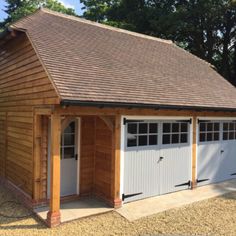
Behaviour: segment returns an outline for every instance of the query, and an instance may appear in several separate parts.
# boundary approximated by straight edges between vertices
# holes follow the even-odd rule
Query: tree
[[[52,10],[60,12],[71,15],[76,15],[75,10],[71,8],[67,8],[61,3],[56,0],[7,0],[6,2],[7,4],[5,12],[9,15],[8,16],[3,22],[0,22],[0,28],[3,28],[7,26],[11,23],[19,19],[24,16],[26,16],[30,14],[39,8],[40,6],[48,8]]]
[[[146,34],[172,40],[180,46],[212,64],[215,66],[219,73],[236,85],[236,0],[115,0],[111,1],[105,0],[101,1],[97,0],[81,0],[85,7],[84,17],[89,19]]]

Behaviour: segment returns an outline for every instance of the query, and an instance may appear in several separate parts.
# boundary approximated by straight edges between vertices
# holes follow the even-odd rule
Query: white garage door
[[[124,191],[123,198],[124,202],[127,202],[149,197],[185,189],[190,187],[191,171],[191,157],[190,134],[190,120],[174,121],[141,121],[129,120],[126,122],[125,143],[124,168]]]
[[[199,185],[201,185],[219,182],[230,179],[236,177],[236,121],[212,121],[200,120],[199,123],[198,147],[197,172],[197,181]]]

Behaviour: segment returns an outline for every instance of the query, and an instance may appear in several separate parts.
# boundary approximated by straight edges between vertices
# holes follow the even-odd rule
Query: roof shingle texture
[[[29,36],[57,89],[62,100],[68,100],[146,104],[223,108],[236,108],[236,89],[216,72],[205,62],[187,52],[170,42],[137,35],[102,26],[95,23],[53,12],[44,9],[38,11],[34,14],[15,23],[12,27],[26,30]]]

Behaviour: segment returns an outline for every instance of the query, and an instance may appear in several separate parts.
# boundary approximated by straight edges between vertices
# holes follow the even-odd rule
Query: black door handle
[[[221,150],[221,154],[224,153],[224,150]]]
[[[162,161],[164,158],[165,157],[160,157],[160,161]]]

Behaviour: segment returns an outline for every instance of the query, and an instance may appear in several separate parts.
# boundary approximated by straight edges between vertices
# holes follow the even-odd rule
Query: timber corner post
[[[113,177],[114,183],[113,194],[114,198],[113,203],[113,207],[116,209],[121,207],[122,205],[122,201],[120,197],[120,165],[121,141],[121,115],[116,115],[115,117],[114,136],[114,179]]]
[[[50,132],[51,140],[51,157],[50,161],[51,167],[50,191],[50,206],[49,211],[47,214],[47,220],[46,222],[49,227],[53,227],[57,226],[61,223],[60,204],[60,148],[61,126],[61,119],[60,114],[54,112],[51,116],[51,134]]]
[[[194,114],[193,119],[193,125],[192,132],[193,130],[192,139],[192,189],[195,189],[196,187],[197,182],[196,181],[197,175],[196,170],[197,154],[197,118]]]

